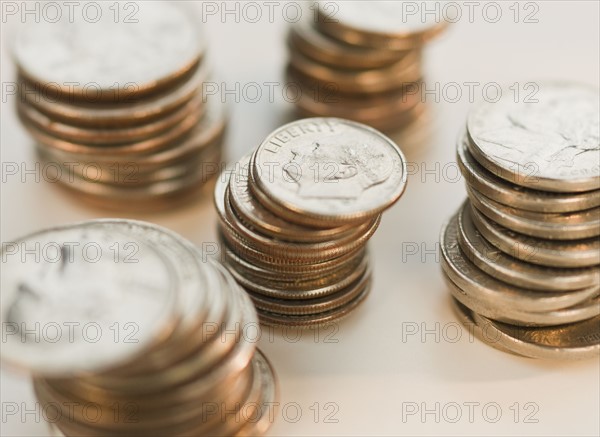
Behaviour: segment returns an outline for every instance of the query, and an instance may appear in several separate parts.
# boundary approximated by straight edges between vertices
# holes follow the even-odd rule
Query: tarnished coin
[[[486,336],[494,340],[487,342],[495,347],[500,346],[514,353],[533,358],[573,360],[593,358],[597,358],[600,353],[600,318],[596,317],[583,321],[565,325],[545,327],[532,327],[516,326],[488,319],[477,314],[473,314],[473,318],[479,327],[486,331]]]
[[[582,211],[565,213],[544,213],[522,210],[501,204],[468,187],[467,190],[473,206],[490,219],[517,232],[535,237],[550,239],[569,240],[596,237],[600,234],[600,207]]]
[[[553,267],[584,267],[600,265],[600,239],[592,238],[568,241],[552,240],[532,237],[515,232],[496,223],[482,214],[476,209],[472,207],[471,211],[474,224],[486,240],[508,255],[530,263]]]
[[[534,190],[513,184],[497,176],[474,159],[468,149],[468,137],[461,135],[457,145],[457,160],[463,176],[469,185],[489,198],[502,204],[525,210],[547,213],[580,211],[600,206],[600,190],[588,191],[581,193],[568,193]]]
[[[69,225],[32,234],[13,242],[4,244],[2,249],[3,265],[0,319],[4,336],[3,359],[32,372],[54,375],[98,370],[110,366],[116,366],[137,356],[169,335],[175,325],[175,307],[177,300],[177,280],[172,263],[157,246],[139,238],[131,236],[127,231],[130,226],[138,226],[133,222],[114,220],[99,221]],[[128,329],[130,325],[136,333],[135,342],[114,341],[114,329]],[[28,333],[37,330],[44,330],[31,337]]]
[[[458,217],[454,216],[442,229],[440,240],[442,268],[451,281],[462,291],[461,295],[455,297],[473,310],[494,318],[499,314],[507,314],[515,312],[543,312],[562,309],[576,305],[586,301],[600,293],[600,285],[596,285],[580,290],[565,292],[555,292],[539,291],[520,287],[499,280],[486,273],[470,261],[460,248],[459,241]],[[465,299],[479,303],[481,308],[475,309],[472,304],[466,303]]]
[[[63,14],[57,22],[44,21],[28,23],[22,27],[15,38],[14,49],[15,59],[23,74],[35,83],[50,84],[62,94],[85,98],[91,93],[99,100],[122,100],[123,94],[139,96],[162,88],[175,82],[197,65],[204,51],[197,27],[192,19],[193,13],[184,6],[166,2],[139,3],[125,18],[115,20],[115,11],[111,4],[90,2],[97,13],[98,20],[92,24],[86,18],[86,14]]]
[[[444,29],[447,23],[437,18],[435,14],[409,14],[404,10],[405,6],[402,2],[380,1],[358,2],[319,1],[317,10],[318,16],[317,25],[321,31],[334,38],[342,40],[350,44],[361,45],[368,47],[382,47],[395,50],[402,50],[421,45],[436,35]]]
[[[472,221],[470,204],[466,201],[458,212],[459,241],[461,248],[470,261],[483,271],[496,278],[519,287],[523,287],[543,291],[564,291],[580,289],[600,284],[600,267],[570,268],[546,267],[524,262],[508,255],[498,249],[486,240],[479,232]]]
[[[296,215],[300,224],[304,216],[322,220],[324,225],[332,226],[364,220],[379,213],[396,202],[405,189],[407,176],[405,159],[397,145],[380,133],[366,126],[345,120],[328,118],[316,118],[292,122],[271,133],[255,152],[251,170],[261,191],[275,202]]]
[[[494,168],[497,176],[519,185],[535,189],[562,192],[581,192],[600,189],[600,101],[598,90],[587,86],[565,83],[555,84],[542,84],[534,95],[526,102],[515,102],[512,94],[507,92],[498,102],[481,104],[469,113],[467,125],[469,138],[468,147],[475,158],[487,168]]]
[[[407,51],[396,51],[392,50],[368,48],[347,44],[322,34],[316,27],[312,19],[302,19],[290,27],[289,41],[291,45],[305,56],[332,67],[355,69],[368,68],[377,68],[392,64],[404,56]]]

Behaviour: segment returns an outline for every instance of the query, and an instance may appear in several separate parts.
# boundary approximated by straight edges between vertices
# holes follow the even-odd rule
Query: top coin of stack
[[[371,288],[371,273],[365,246],[378,226],[381,213],[397,201],[405,189],[407,173],[405,159],[396,144],[372,128],[350,121],[332,118],[313,118],[293,122],[272,132],[252,154],[244,158],[226,175],[218,180],[215,192],[215,202],[220,218],[219,228],[225,262],[236,279],[247,291],[258,309],[260,320],[266,324],[301,327],[325,324],[345,316],[363,301]]]
[[[404,16],[402,2],[371,1],[367,2],[327,2],[316,2],[313,13],[291,27],[289,37],[290,57],[287,72],[288,80],[298,85],[301,91],[297,104],[298,111],[304,116],[329,116],[346,118],[367,124],[388,133],[395,133],[423,118],[425,106],[421,101],[419,90],[423,75],[421,63],[423,45],[445,28],[445,22],[422,20],[420,14]],[[429,14],[425,17],[431,20],[435,14]]]
[[[527,356],[546,358],[581,358],[597,355],[600,348],[600,117],[599,95],[597,89],[573,84],[542,84],[531,102],[515,102],[512,96],[478,106],[469,114],[466,131],[458,141],[457,159],[466,182],[469,199],[442,232],[443,269],[453,295],[461,320],[474,322],[481,338],[499,348]]]
[[[42,158],[58,168],[57,179],[86,199],[107,205],[131,205],[164,206],[167,200],[179,199],[218,173],[225,122],[223,109],[218,101],[204,102],[201,86],[206,79],[205,44],[185,6],[166,2],[139,3],[136,13],[115,15],[115,4],[93,3],[98,10],[98,21],[90,22],[83,13],[70,18],[66,13],[56,22],[25,23],[17,32],[13,46],[14,58],[18,67],[21,94],[17,104],[18,113],[25,127],[35,140]]]
[[[4,261],[0,317],[3,339],[3,360],[33,373],[35,392],[44,411],[58,411],[53,424],[64,436],[262,435],[270,426],[277,393],[272,368],[256,347],[255,338],[246,333],[259,328],[253,304],[224,267],[204,258],[196,248],[176,234],[152,224],[126,220],[96,220],[41,231],[4,245],[1,254]]]

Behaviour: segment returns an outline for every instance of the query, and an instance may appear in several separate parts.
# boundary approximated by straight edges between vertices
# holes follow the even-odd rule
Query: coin
[[[252,166],[257,185],[272,200],[298,216],[310,216],[332,225],[358,221],[377,214],[389,207],[398,200],[406,187],[406,164],[401,151],[391,140],[374,130],[358,123],[337,119],[317,118],[293,122],[274,131],[255,151]]]
[[[330,36],[352,44],[370,47],[383,47],[394,50],[401,50],[420,45],[435,36],[445,28],[446,22],[435,18],[435,14],[428,14],[424,18],[419,14],[406,14],[403,3],[386,1],[356,2],[344,2],[318,1],[317,6],[318,18],[316,22],[320,30]]]
[[[495,175],[476,161],[468,150],[468,139],[461,134],[457,147],[457,161],[461,169],[462,174],[468,184],[475,190],[499,203],[520,209],[545,213],[566,212],[574,212],[593,208],[600,205],[600,191],[589,191],[581,193],[563,193],[528,189],[511,183]]]
[[[583,267],[600,265],[600,239],[592,238],[568,241],[542,239],[520,234],[504,227],[489,219],[472,207],[471,211],[473,221],[479,232],[493,245],[509,255],[527,262],[546,266],[569,267]]]
[[[190,10],[168,2],[157,2],[137,5],[135,13],[135,21],[116,20],[109,4],[98,4],[94,6],[98,12],[98,20],[94,23],[87,22],[84,13],[70,17],[65,13],[55,22],[46,21],[26,24],[17,34],[13,50],[16,61],[25,76],[35,83],[56,85],[62,94],[85,97],[91,92],[97,98],[103,100],[118,100],[125,92],[138,96],[159,90],[175,82],[198,64],[204,51]]]
[[[462,298],[464,294],[471,301],[476,301],[480,303],[483,310],[497,314],[509,314],[516,311],[527,312],[543,312],[562,309],[579,304],[597,295],[600,291],[600,285],[596,284],[587,288],[568,292],[554,292],[538,291],[520,287],[499,280],[489,275],[474,265],[463,253],[458,242],[458,219],[456,215],[443,227],[440,239],[441,243],[442,267],[449,278],[462,291],[461,296],[454,296],[472,309],[472,305],[466,304]]]
[[[594,237],[600,235],[600,206],[588,210],[566,213],[544,213],[522,210],[501,204],[468,187],[467,190],[472,203],[480,212],[496,222],[517,232],[535,237],[550,239],[569,240]]]
[[[600,318],[596,317],[584,321],[553,327],[531,327],[515,326],[491,320],[474,313],[474,319],[478,325],[484,327],[488,333],[496,339],[497,344],[516,353],[533,358],[578,360],[597,357],[600,351]]]
[[[600,110],[598,91],[590,87],[574,84],[560,83],[556,84],[542,84],[529,102],[515,102],[508,92],[497,103],[484,103],[471,111],[468,118],[469,150],[478,161],[488,168],[494,168],[496,175],[513,183],[533,189],[562,192],[581,192],[600,189],[600,150],[599,146]]]
[[[600,268],[596,267],[580,268],[566,268],[546,267],[524,262],[505,254],[490,243],[479,233],[473,222],[469,203],[465,202],[458,213],[459,243],[461,248],[470,261],[486,273],[502,281],[522,287],[543,291],[564,291],[580,289],[600,284]]]

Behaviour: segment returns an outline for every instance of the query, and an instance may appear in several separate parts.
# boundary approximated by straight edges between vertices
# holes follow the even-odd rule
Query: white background
[[[466,92],[455,104],[429,95],[434,112],[430,144],[423,144],[423,152],[409,155],[413,170],[405,195],[385,216],[371,244],[376,287],[365,305],[341,324],[333,337],[336,343],[325,343],[323,331],[317,341],[309,330],[297,343],[265,335],[259,345],[274,364],[280,381],[281,404],[288,405],[287,419],[280,413],[271,431],[271,436],[374,435],[599,435],[600,372],[598,359],[582,362],[548,362],[512,357],[471,339],[465,330],[456,342],[456,322],[450,309],[435,253],[440,226],[458,207],[465,196],[464,183],[456,178],[454,143],[471,103]],[[486,21],[479,6],[471,24],[465,16],[427,49],[427,78],[431,88],[438,81],[441,89],[450,82],[509,83],[560,79],[599,85],[599,2],[536,2],[538,23],[515,23],[511,2],[502,2],[503,17],[496,23]],[[117,215],[151,221],[175,230],[196,243],[215,241],[215,213],[209,198],[171,212],[156,214],[117,214],[84,206],[53,184],[17,176],[3,179],[1,195],[1,241],[8,241],[33,230],[62,223]],[[199,24],[208,36],[216,80],[234,84],[281,82],[286,55],[285,36],[287,24],[278,5],[273,24],[265,16],[257,23],[248,23],[234,15],[205,17]],[[281,98],[281,86],[277,87],[277,102],[269,102],[266,93],[258,103],[236,102],[230,95],[231,121],[227,148],[233,160],[257,145],[266,134],[288,118],[291,105]],[[26,163],[31,169],[35,159],[31,140],[19,125],[14,110],[14,98],[4,96],[4,85],[14,80],[14,67],[9,57],[3,25],[1,139],[2,162]],[[16,402],[31,406],[34,400],[26,377],[4,367],[1,374],[3,411],[7,403]],[[46,426],[30,414],[24,423],[19,416],[3,417],[1,435],[21,436],[46,435]],[[440,416],[419,414],[403,418],[402,409],[412,402],[423,408],[440,411]],[[405,243],[417,243],[419,254],[402,256]],[[465,402],[479,403],[471,421]],[[456,423],[449,423],[457,415],[452,403],[460,404],[463,413]],[[335,410],[334,423],[325,423],[325,415]],[[293,424],[292,420],[299,405],[303,415]],[[494,424],[495,406],[500,407],[502,415]],[[534,423],[526,423],[525,414],[533,411]],[[407,336],[407,329],[416,327],[420,333]],[[437,332],[438,338],[433,333],[420,337],[424,329]],[[319,403],[320,417],[315,417],[315,403]],[[488,404],[487,417],[482,408]]]

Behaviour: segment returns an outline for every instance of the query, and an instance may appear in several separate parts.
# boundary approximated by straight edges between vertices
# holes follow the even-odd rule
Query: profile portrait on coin
[[[392,163],[386,159],[386,154],[365,143],[355,144],[331,144],[314,141],[296,145],[292,150],[292,159],[284,165],[283,169],[287,176],[298,184],[298,193],[301,197],[322,198],[337,198],[356,199],[366,190],[373,186],[381,183],[388,179],[392,173],[393,167]]]

